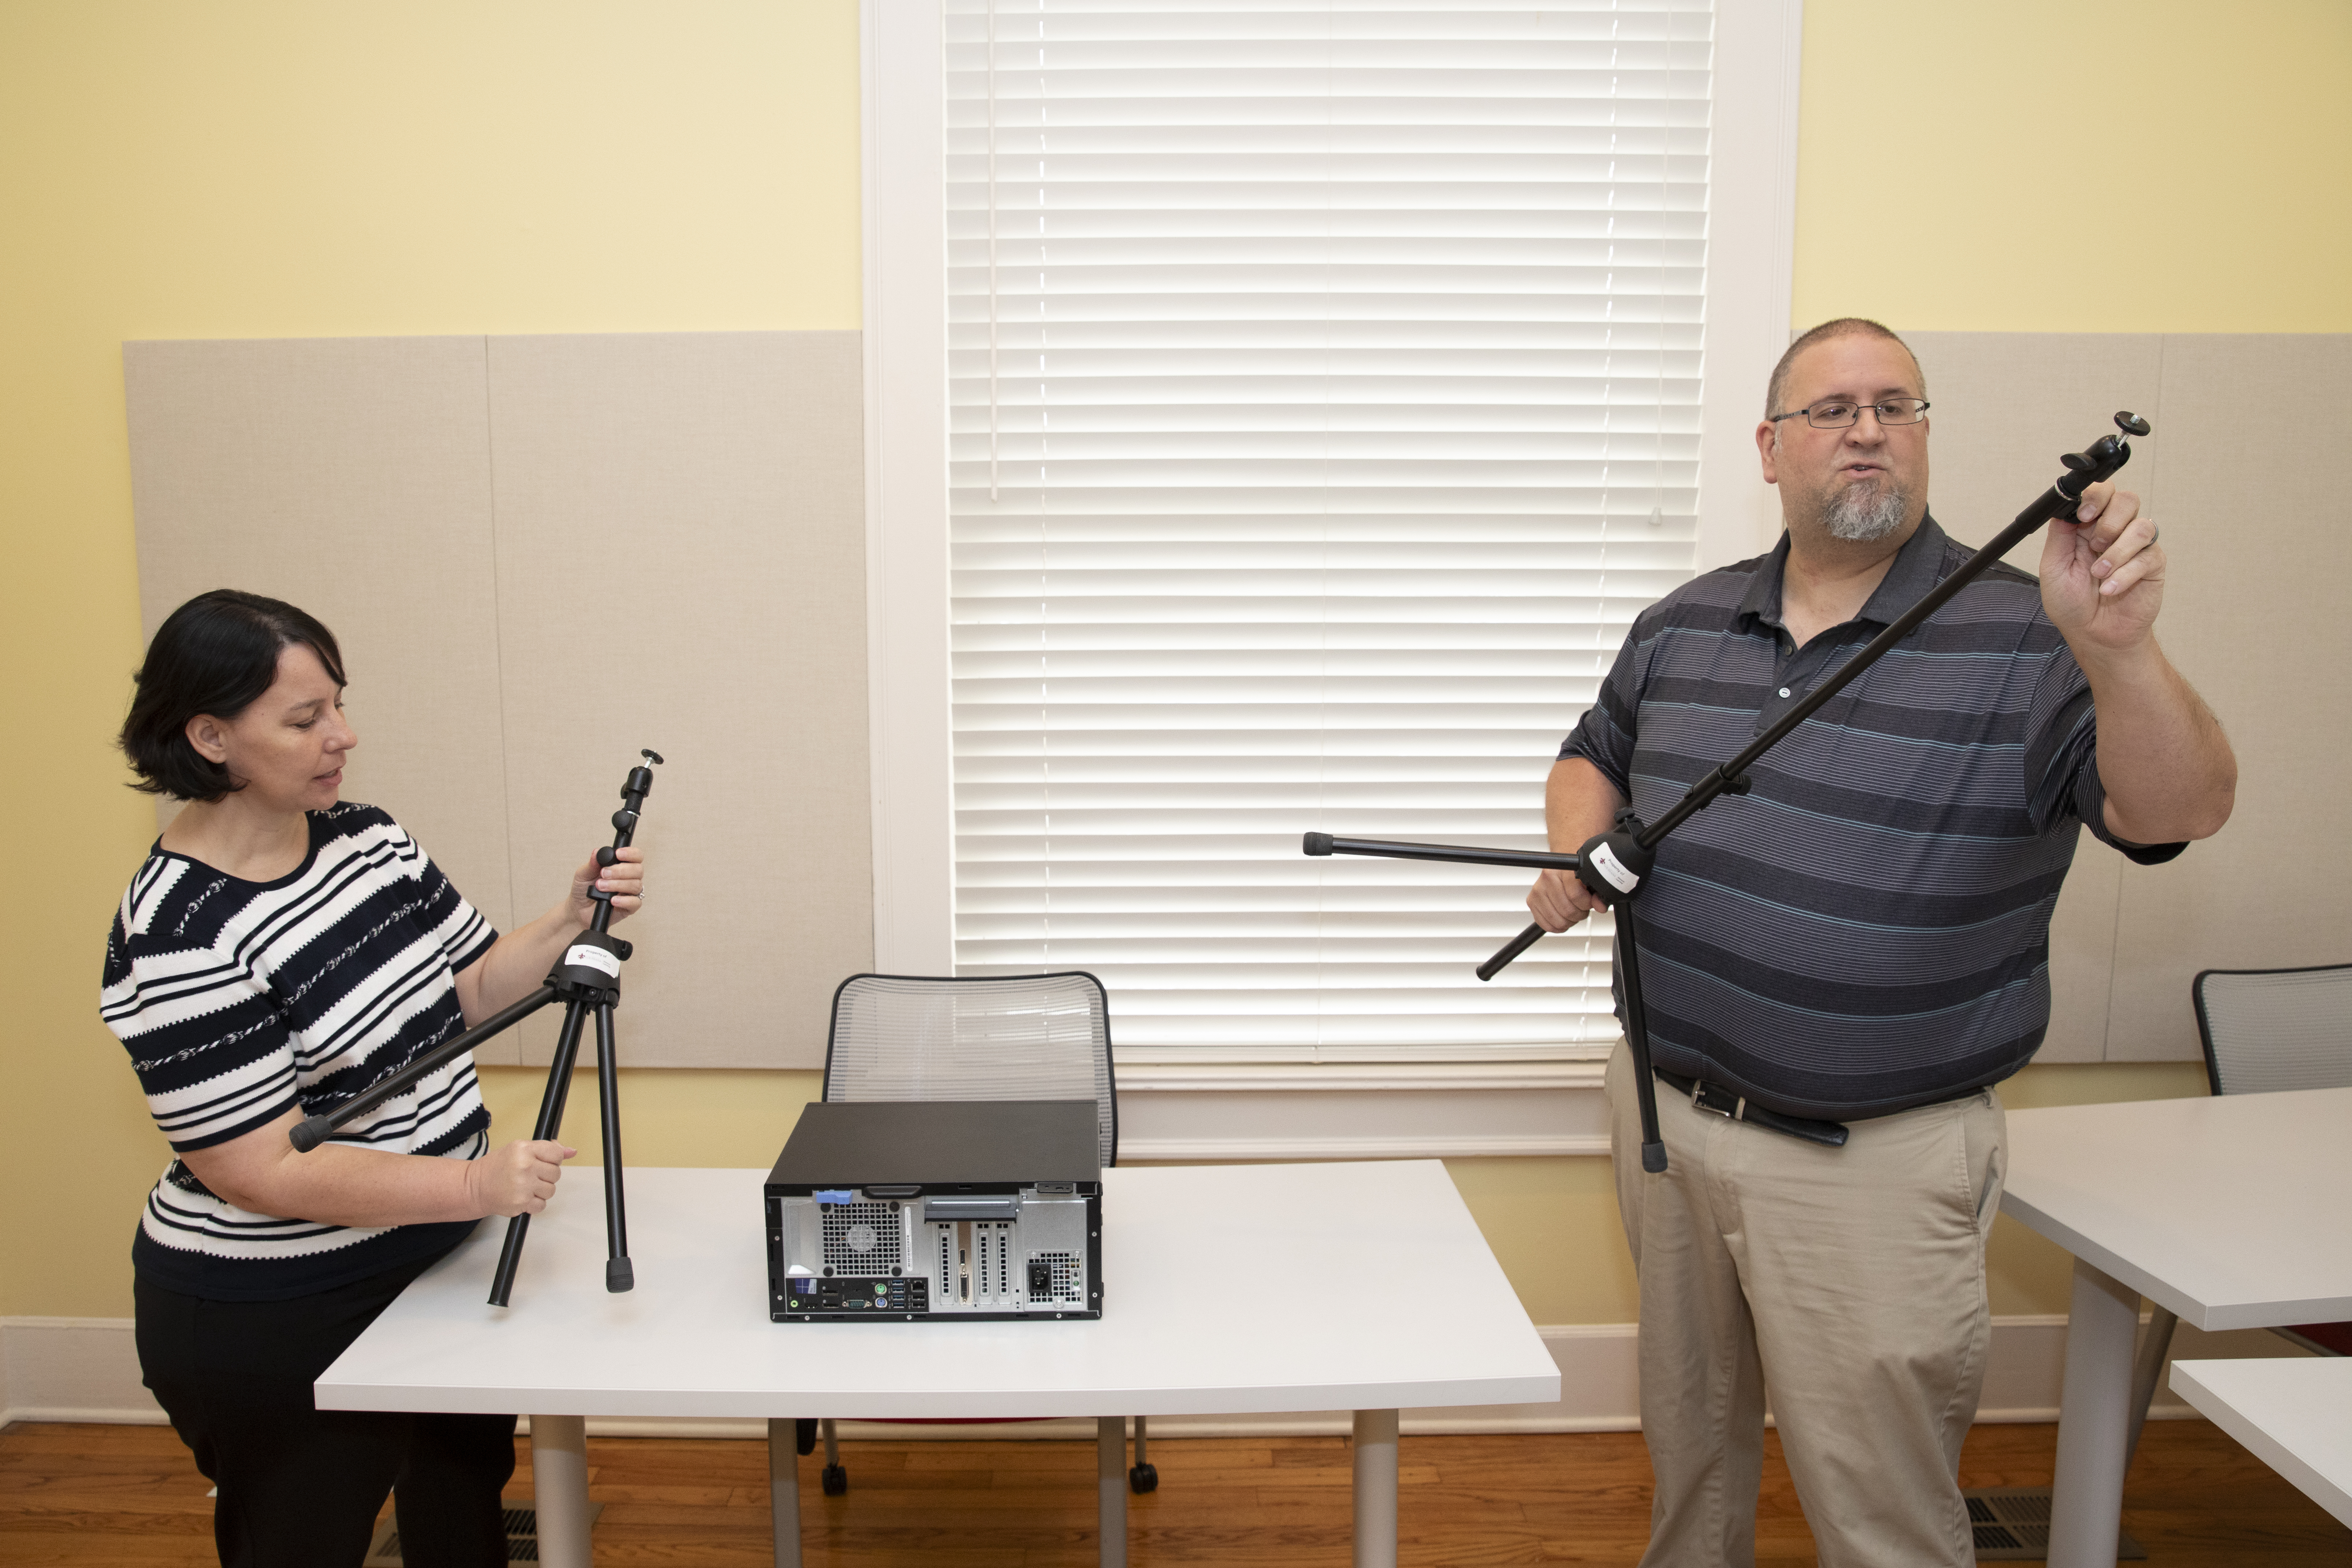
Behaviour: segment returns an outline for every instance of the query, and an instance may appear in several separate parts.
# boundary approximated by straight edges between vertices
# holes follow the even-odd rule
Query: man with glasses
[[[2083,826],[2143,865],[2169,860],[2229,817],[2236,765],[2217,722],[2154,641],[2166,558],[2136,497],[2105,483],[2087,489],[2074,521],[2050,523],[2038,577],[1994,565],[1751,769],[1752,793],[1721,797],[1663,843],[1643,900],[1643,981],[1668,1171],[1642,1171],[1629,1055],[1622,1044],[1608,1068],[1620,1205],[1642,1287],[1641,1410],[1657,1482],[1646,1565],[1751,1564],[1766,1392],[1824,1566],[1972,1563],[1974,1548],[1956,1467],[1980,1388],[1990,1332],[1983,1260],[2003,1171],[2004,1120],[1993,1086],[2032,1059],[2049,1022],[2048,922]],[[1628,801],[1653,822],[1969,556],[1927,513],[1929,403],[1916,358],[1885,326],[1843,318],[1798,338],[1775,370],[1756,436],[1765,479],[1780,488],[1786,533],[1771,554],[1705,574],[1644,611],[1551,773],[1546,800],[1551,847],[1573,852]],[[1563,931],[1598,905],[1574,877],[1545,872],[1528,898],[1538,923]]]

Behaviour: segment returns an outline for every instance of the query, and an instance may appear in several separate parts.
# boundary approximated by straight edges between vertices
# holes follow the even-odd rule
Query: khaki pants
[[[1671,1168],[1658,1176],[1643,1173],[1630,1052],[1622,1042],[1608,1067],[1617,1193],[1641,1289],[1640,1411],[1655,1476],[1652,1534],[1643,1568],[1746,1568],[1752,1563],[1766,1390],[1822,1568],[1973,1563],[1972,1532],[1956,1479],[1962,1440],[1975,1414],[1990,1334],[1983,1255],[2004,1172],[2005,1119],[1994,1091],[1853,1124],[1846,1146],[1833,1150],[1701,1110],[1660,1082],[1659,1124]]]

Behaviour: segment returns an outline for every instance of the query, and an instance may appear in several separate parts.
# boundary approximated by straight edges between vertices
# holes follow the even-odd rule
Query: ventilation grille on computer
[[[898,1203],[868,1202],[820,1205],[823,1225],[823,1254],[825,1266],[836,1276],[888,1276],[902,1266],[901,1221]]]
[[[1032,1291],[1031,1300],[1044,1300],[1083,1306],[1083,1268],[1080,1261],[1075,1255],[1065,1252],[1033,1252],[1030,1256],[1031,1263],[1046,1263],[1051,1268],[1051,1292],[1043,1298]]]

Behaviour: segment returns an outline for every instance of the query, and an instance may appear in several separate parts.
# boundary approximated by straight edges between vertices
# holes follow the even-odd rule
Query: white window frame
[[[863,249],[868,643],[876,969],[896,974],[952,974],[954,909],[950,649],[944,34],[939,0],[861,0]],[[1122,1068],[1122,1151],[1131,1158],[1380,1157],[1601,1152],[1608,1144],[1597,1061],[1328,1066],[1156,1064]],[[1777,501],[1761,479],[1752,438],[1767,375],[1790,338],[1802,0],[1719,0],[1716,16],[1697,564],[1703,570],[1769,550],[1780,529]],[[1517,912],[1498,909],[1498,931]]]

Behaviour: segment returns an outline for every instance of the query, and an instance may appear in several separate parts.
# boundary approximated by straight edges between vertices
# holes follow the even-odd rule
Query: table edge
[[[2205,1367],[2236,1364],[2227,1358],[2203,1358],[2171,1363],[2168,1383],[2189,1404],[2341,1522],[2352,1527],[2352,1487],[2341,1485],[2318,1471],[2310,1462],[2294,1454],[2202,1378]]]

